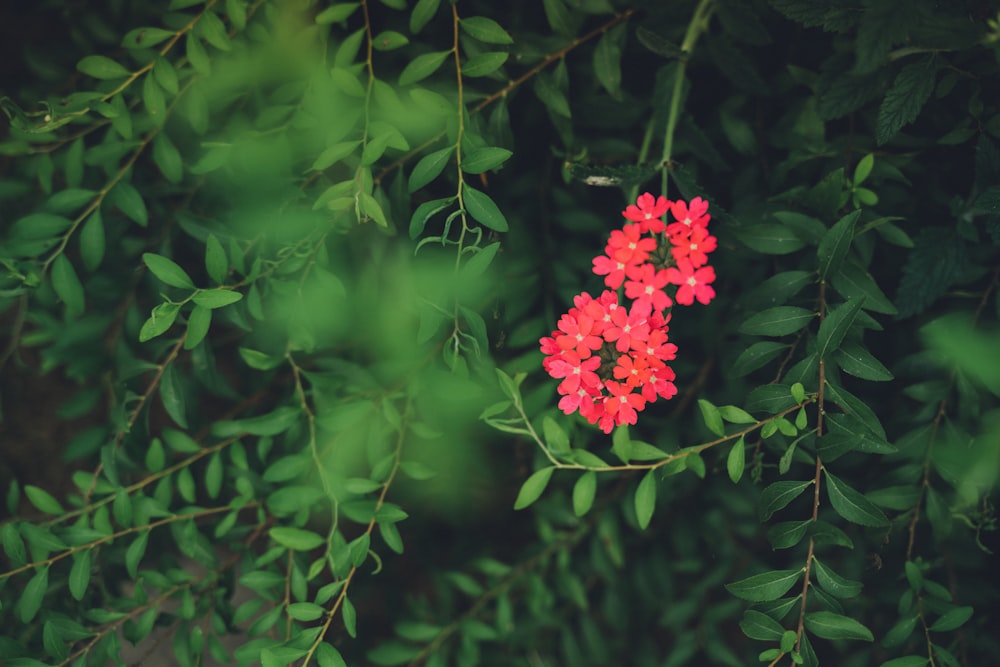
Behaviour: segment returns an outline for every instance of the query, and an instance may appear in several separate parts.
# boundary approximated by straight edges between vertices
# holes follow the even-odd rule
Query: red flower
[[[667,268],[669,283],[680,286],[675,296],[676,302],[683,305],[692,305],[695,299],[705,306],[715,297],[715,291],[710,285],[716,278],[714,270],[711,266],[704,266],[696,270],[688,259],[681,259],[676,267]]]
[[[606,413],[614,418],[614,423],[618,425],[627,424],[635,424],[637,420],[637,411],[643,411],[647,400],[639,394],[634,394],[629,386],[612,381],[607,381],[606,386],[611,396],[606,399],[604,406]]]
[[[622,213],[625,218],[638,223],[642,233],[650,232],[655,233],[663,232],[664,224],[661,218],[667,211],[672,203],[663,196],[656,198],[648,192],[638,196],[637,205],[629,205]]]
[[[647,261],[649,253],[656,249],[657,243],[653,237],[643,237],[639,225],[627,224],[620,230],[612,231],[605,251],[608,256],[629,265],[637,265]]]
[[[711,218],[707,213],[708,203],[699,197],[695,197],[688,203],[678,200],[671,205],[671,214],[678,221],[667,226],[666,231],[672,237],[683,234],[695,227],[706,227]]]
[[[596,332],[597,328],[593,319],[577,311],[578,314],[570,313],[563,315],[558,324],[561,334],[556,337],[556,343],[561,350],[574,350],[581,359],[589,357],[593,351],[599,350],[603,341]]]
[[[625,293],[628,298],[635,300],[637,304],[641,302],[649,304],[654,310],[661,311],[672,306],[672,301],[663,289],[668,284],[666,270],[661,268],[658,272],[652,264],[647,263],[636,267],[627,267],[626,274],[631,280],[625,281]]]
[[[581,386],[592,387],[600,384],[600,379],[596,373],[600,363],[600,358],[595,356],[582,360],[574,351],[568,351],[551,363],[549,374],[556,379],[564,378],[558,388],[559,394],[570,394],[576,392]]]
[[[605,275],[605,284],[612,289],[618,289],[622,284],[625,278],[625,274],[626,264],[605,255],[601,255],[593,259],[593,272],[597,275]]]
[[[690,234],[686,236],[671,237],[672,247],[671,252],[676,262],[684,258],[689,259],[694,267],[700,267],[708,262],[707,254],[715,250],[717,246],[717,239],[709,234],[706,227],[695,227],[690,230]]]
[[[634,388],[642,385],[647,382],[652,375],[652,370],[650,367],[649,362],[644,355],[633,357],[627,354],[623,354],[617,359],[617,364],[613,370],[613,374],[616,379],[621,380],[630,388]]]
[[[616,350],[623,353],[627,352],[633,344],[633,340],[640,341],[645,341],[648,337],[650,330],[646,315],[641,308],[634,305],[627,314],[624,308],[618,308],[611,313],[611,324],[603,333],[604,339],[609,342],[616,342]]]

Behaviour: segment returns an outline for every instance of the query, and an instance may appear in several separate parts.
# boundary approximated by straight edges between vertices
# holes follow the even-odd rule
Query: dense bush
[[[244,0],[41,2],[3,9],[5,127],[0,145],[1,482],[8,491],[0,534],[0,663],[13,666],[136,664],[157,655],[168,664],[357,665],[987,665],[997,661],[996,488],[1000,459],[1000,262],[1000,6],[988,0],[769,0],[538,0],[507,2]]]

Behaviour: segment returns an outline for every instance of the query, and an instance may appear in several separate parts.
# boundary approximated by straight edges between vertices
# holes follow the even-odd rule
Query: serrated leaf
[[[916,119],[934,89],[938,64],[935,56],[929,55],[916,62],[904,66],[895,79],[892,86],[886,95],[880,107],[876,125],[876,138],[879,145],[886,143],[903,127]]]
[[[780,481],[772,483],[761,492],[759,515],[761,522],[768,520],[776,512],[782,509],[794,500],[813,484],[812,480],[807,481]]]
[[[874,641],[874,637],[869,629],[859,622],[851,618],[828,611],[818,611],[807,613],[804,618],[805,626],[813,635],[826,639],[842,639]]]
[[[814,557],[813,562],[813,568],[817,577],[817,581],[824,591],[837,598],[849,598],[856,597],[862,590],[863,586],[861,582],[846,579],[835,572],[822,563],[819,559]]]
[[[780,306],[767,309],[748,318],[738,329],[742,333],[753,335],[781,336],[793,333],[808,325],[816,316],[815,312],[804,308],[791,306]]]
[[[501,232],[508,232],[508,224],[506,218],[491,198],[487,195],[467,185],[463,189],[463,199],[466,209],[473,218],[488,228]]]
[[[524,509],[534,503],[541,495],[544,491],[555,469],[554,465],[541,469],[533,473],[522,485],[514,504],[514,510]]]
[[[824,469],[827,486],[827,494],[834,509],[840,516],[849,521],[856,524],[873,527],[884,527],[890,524],[885,515],[879,508],[857,491],[852,488],[832,475],[828,470]]]
[[[742,580],[725,585],[726,589],[736,597],[753,602],[765,602],[779,599],[789,591],[802,575],[802,569],[794,570],[775,570],[752,576]]]
[[[812,522],[808,520],[798,521],[779,522],[768,529],[767,534],[768,540],[774,550],[790,548],[798,544],[805,536]]]
[[[655,510],[657,490],[655,470],[650,470],[644,476],[638,485],[635,492],[634,503],[637,520],[640,529],[645,530],[648,526]]]

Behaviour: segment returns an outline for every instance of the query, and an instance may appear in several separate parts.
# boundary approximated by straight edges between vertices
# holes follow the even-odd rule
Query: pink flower
[[[672,247],[671,252],[676,262],[684,258],[689,259],[694,267],[700,267],[708,262],[707,254],[715,250],[717,246],[717,239],[709,234],[706,227],[695,227],[690,229],[690,235],[686,237],[671,237]]]
[[[642,355],[634,357],[627,354],[623,354],[617,359],[617,364],[613,370],[613,374],[616,379],[621,380],[631,389],[642,385],[647,382],[652,375],[652,370],[647,359]]]
[[[593,259],[593,272],[597,275],[605,275],[605,284],[612,289],[618,289],[622,284],[625,278],[625,274],[626,264],[605,255],[601,255]]]
[[[638,196],[637,205],[629,205],[622,213],[625,218],[638,223],[642,233],[650,232],[655,233],[663,232],[664,224],[661,218],[667,211],[672,203],[663,196],[656,198],[648,192]]]
[[[669,343],[667,334],[664,329],[654,328],[646,341],[637,341],[633,343],[633,349],[643,353],[650,357],[664,362],[672,360],[676,358],[677,347],[674,343]]]
[[[603,333],[604,339],[609,342],[615,342],[617,351],[624,353],[629,350],[634,340],[643,341],[648,338],[650,330],[646,315],[640,308],[634,305],[627,314],[624,308],[619,308],[611,313],[611,324]]]
[[[558,406],[565,414],[570,414],[575,411],[579,410],[582,415],[593,412],[596,407],[595,400],[600,394],[600,390],[599,386],[595,386],[581,385],[576,391],[565,395],[560,400]]]
[[[561,334],[556,337],[556,343],[561,350],[574,350],[581,359],[589,357],[593,351],[599,350],[603,342],[601,338],[595,334],[596,327],[593,319],[583,314],[579,314],[575,316],[571,313],[566,313],[560,320],[558,326]]]
[[[711,266],[704,266],[696,270],[688,259],[681,259],[676,267],[667,268],[669,283],[680,286],[675,296],[676,302],[683,305],[692,305],[695,299],[705,306],[715,297],[715,291],[710,285],[716,278],[714,270]]]
[[[627,224],[620,230],[612,231],[605,251],[608,256],[629,265],[637,265],[647,261],[650,252],[656,250],[657,242],[653,237],[643,237],[639,225]]]
[[[548,372],[553,377],[558,379],[564,378],[563,382],[559,384],[558,390],[560,394],[571,394],[578,391],[581,386],[588,387],[598,386],[600,379],[595,372],[600,365],[600,358],[595,356],[582,360],[574,351],[567,351],[559,358],[553,361]]]
[[[643,302],[650,304],[653,310],[662,311],[672,306],[672,301],[663,289],[668,283],[666,270],[662,269],[657,272],[652,264],[647,263],[636,267],[628,267],[625,274],[632,279],[625,282],[625,293],[627,297],[636,301],[636,303]]]

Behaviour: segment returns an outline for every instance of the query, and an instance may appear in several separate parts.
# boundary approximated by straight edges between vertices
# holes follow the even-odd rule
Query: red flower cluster
[[[716,249],[716,238],[708,234],[708,203],[699,198],[674,202],[645,193],[622,213],[631,222],[611,234],[604,254],[593,259],[593,269],[613,291],[605,290],[597,300],[585,292],[574,298],[574,307],[559,320],[558,329],[540,340],[544,370],[558,380],[559,406],[567,415],[575,411],[608,434],[616,425],[636,423],[637,413],[658,398],[671,399],[677,392],[674,372],[665,362],[675,359],[677,346],[667,341],[672,304],[692,305],[695,300],[707,305],[716,294],[710,285],[715,279],[714,269],[707,265],[707,254]],[[667,225],[662,218],[669,210],[675,220]],[[624,296],[632,305],[621,303],[619,292],[624,284]],[[666,291],[669,285],[677,288],[672,297]]]

